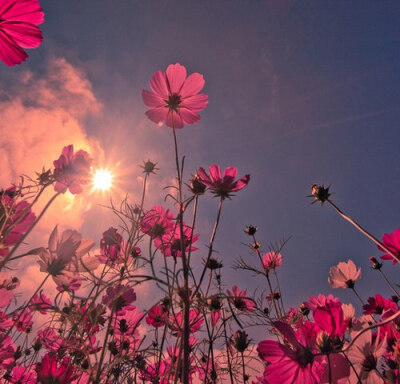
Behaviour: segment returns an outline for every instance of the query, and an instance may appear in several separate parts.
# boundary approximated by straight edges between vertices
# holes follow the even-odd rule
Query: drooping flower
[[[142,95],[145,105],[150,108],[145,114],[149,119],[157,124],[165,122],[167,126],[176,129],[184,128],[184,124],[193,124],[201,120],[198,112],[204,109],[208,103],[208,95],[199,93],[203,88],[205,83],[202,75],[198,73],[193,73],[188,78],[186,68],[178,63],[169,65],[165,73],[161,71],[155,72],[150,81],[150,85],[151,91],[143,90]]]
[[[264,269],[268,271],[272,270],[276,270],[282,263],[282,255],[278,252],[270,251],[272,252],[265,253],[262,258],[262,262]]]
[[[18,64],[26,60],[28,56],[22,48],[36,48],[42,43],[42,34],[38,26],[44,22],[44,14],[42,9],[38,0],[3,0],[0,5],[0,58],[6,65],[11,66]]]
[[[214,165],[209,166],[209,176],[206,172],[201,166],[198,171],[201,182],[207,186],[213,194],[222,198],[223,199],[230,198],[233,192],[239,191],[245,187],[249,182],[251,175],[246,175],[237,180],[235,180],[237,176],[237,168],[233,167],[229,167],[225,169],[223,177],[222,175],[220,166],[214,164]]]
[[[385,245],[392,253],[396,255],[400,258],[400,228],[391,233],[383,235],[382,241],[383,245]],[[398,262],[397,260],[393,258],[390,254],[386,253],[382,248],[378,247],[381,251],[385,252],[385,254],[381,256],[381,259],[388,260],[393,260],[392,263],[394,265]]]
[[[246,290],[240,291],[238,287],[235,285],[233,285],[232,290],[233,291],[227,290],[227,294],[231,303],[235,306],[234,307],[245,313],[247,313],[255,311],[256,309],[254,301],[248,298]]]
[[[59,158],[53,162],[55,168],[54,171],[54,178],[56,182],[54,188],[56,192],[65,193],[68,189],[73,194],[78,194],[82,192],[82,188],[81,184],[85,184],[89,181],[89,177],[91,162],[89,155],[86,151],[80,150],[74,153],[73,145],[68,145],[63,148],[62,153]]]
[[[45,384],[69,384],[75,378],[74,369],[68,358],[64,358],[63,360],[59,361],[55,355],[46,354],[43,358],[41,362],[36,364],[36,370],[38,383]]]
[[[342,288],[344,289],[349,288],[353,288],[356,281],[358,281],[361,277],[361,268],[357,268],[352,260],[348,260],[348,262],[339,262],[338,265],[330,268],[328,281],[332,288]]]
[[[87,269],[93,269],[97,267],[97,262],[96,258],[86,257],[89,250],[93,247],[94,243],[92,239],[83,238],[79,232],[72,230],[66,230],[59,236],[57,225],[48,239],[48,249],[40,248],[33,251],[38,254],[41,260],[38,261],[41,272],[46,272],[54,276],[62,274],[70,274],[84,271]]]

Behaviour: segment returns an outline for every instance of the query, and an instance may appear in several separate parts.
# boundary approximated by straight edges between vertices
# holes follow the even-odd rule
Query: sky
[[[29,61],[17,67],[0,66],[0,131],[0,185],[5,187],[21,173],[32,174],[43,166],[50,167],[65,144],[89,150],[98,165],[112,168],[116,172],[115,188],[108,194],[87,193],[73,200],[66,195],[54,206],[32,242],[46,238],[55,224],[80,230],[84,236],[99,240],[103,231],[118,223],[107,207],[111,198],[117,203],[128,194],[131,202],[139,202],[142,178],[140,163],[149,159],[158,163],[159,171],[150,181],[148,207],[163,203],[165,192],[162,188],[174,181],[173,132],[167,127],[158,127],[145,117],[140,90],[149,88],[149,80],[154,72],[177,62],[186,66],[189,73],[198,72],[204,75],[210,105],[201,114],[201,121],[178,132],[180,154],[185,156],[185,174],[187,178],[199,167],[214,164],[237,167],[240,175],[250,173],[249,186],[225,204],[215,247],[224,264],[226,286],[235,284],[251,293],[257,288],[265,289],[264,282],[245,272],[235,272],[230,267],[240,255],[251,263],[257,261],[244,244],[249,240],[242,230],[246,224],[258,226],[258,240],[265,246],[290,238],[283,251],[283,263],[280,273],[285,305],[296,306],[311,295],[333,293],[345,301],[355,301],[349,292],[331,290],[327,282],[329,267],[351,258],[362,268],[363,276],[357,287],[364,298],[379,291],[389,297],[390,292],[370,269],[368,257],[379,255],[376,246],[345,222],[328,206],[311,205],[310,188],[312,183],[331,185],[333,201],[379,238],[399,228],[400,100],[400,4],[396,1],[233,1],[170,1],[42,0],[46,20],[42,27],[44,41],[40,48],[29,51]],[[200,260],[206,256],[206,248],[216,214],[218,200],[205,196],[201,201],[199,226],[201,247],[196,256]],[[385,271],[398,283],[397,267],[386,264]]]

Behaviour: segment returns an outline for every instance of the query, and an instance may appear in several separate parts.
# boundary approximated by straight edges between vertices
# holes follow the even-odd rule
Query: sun
[[[94,171],[93,180],[92,178],[93,185],[93,189],[96,190],[106,191],[110,189],[111,189],[113,180],[113,175],[110,170],[106,169],[98,169]]]

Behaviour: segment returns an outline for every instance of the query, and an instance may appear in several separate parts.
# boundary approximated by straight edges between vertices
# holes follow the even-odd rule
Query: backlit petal
[[[174,64],[169,65],[166,71],[167,78],[169,86],[170,93],[173,93],[180,94],[181,88],[185,81],[187,73],[186,68],[178,63]]]
[[[184,98],[195,95],[200,92],[203,88],[205,83],[203,75],[202,75],[198,73],[193,73],[187,78],[182,87],[180,93],[182,98]]]

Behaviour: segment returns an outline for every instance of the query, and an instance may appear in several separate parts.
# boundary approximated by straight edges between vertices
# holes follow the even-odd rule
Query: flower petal
[[[209,171],[211,180],[215,183],[216,182],[221,181],[222,178],[221,171],[220,167],[218,165],[214,164],[214,165],[209,166]]]
[[[154,108],[165,107],[166,104],[163,98],[156,94],[152,92],[146,90],[142,90],[142,96],[144,103],[147,107]]]
[[[43,39],[41,31],[37,26],[30,24],[26,23],[14,22],[3,22],[0,24],[0,28],[10,36],[14,41],[17,44],[23,48],[37,48],[41,43]]]
[[[174,64],[169,65],[166,71],[167,81],[168,81],[170,93],[174,93],[179,94],[184,83],[187,75],[186,68],[178,63]]]
[[[205,109],[209,102],[208,95],[204,94],[197,94],[199,95],[194,95],[183,99],[181,105],[183,107],[185,107],[194,111],[200,111],[204,109]]]
[[[150,87],[153,92],[158,95],[164,99],[168,99],[169,92],[168,87],[167,81],[165,73],[161,71],[156,71],[153,75],[150,81]]]
[[[205,172],[204,168],[200,167],[198,171],[198,172],[201,182],[205,183],[207,185],[211,184],[212,182],[210,178],[206,172]]]
[[[236,192],[244,188],[249,183],[250,179],[250,175],[247,174],[240,179],[236,181],[236,182],[232,184],[231,188],[230,188],[232,192]]]
[[[223,179],[223,184],[228,185],[232,184],[237,176],[237,168],[233,167],[229,167],[225,169]]]
[[[180,93],[182,98],[184,98],[192,96],[198,94],[203,88],[205,84],[204,78],[202,74],[197,73],[193,73],[187,78],[182,87]]]
[[[164,107],[161,107],[157,108],[151,109],[145,112],[146,115],[149,119],[157,124],[166,121],[168,112],[168,109]]]
[[[181,117],[177,112],[169,110],[168,113],[166,121],[166,125],[172,128],[176,129],[180,129],[184,127],[183,121]]]
[[[24,52],[22,48],[19,47],[9,35],[0,29],[0,58],[6,65],[11,66],[19,64],[27,59],[28,55]]]
[[[0,19],[11,21],[16,21],[28,23],[35,25],[38,25],[44,22],[44,14],[42,9],[38,0],[22,0],[18,1],[14,0],[2,0],[0,7]]]
[[[184,123],[189,124],[193,124],[199,121],[200,119],[200,115],[186,108],[179,108],[178,114],[181,116]]]

